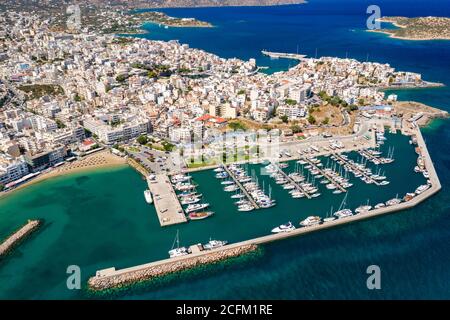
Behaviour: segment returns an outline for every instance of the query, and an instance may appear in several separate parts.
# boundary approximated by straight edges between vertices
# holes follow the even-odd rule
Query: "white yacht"
[[[177,229],[177,233],[175,239],[173,243],[172,248],[168,253],[169,253],[170,258],[180,257],[181,256],[187,255],[190,253],[188,248],[184,247],[180,247],[179,235],[179,231]]]
[[[145,190],[144,192],[144,196],[146,201],[148,204],[152,204],[153,202],[152,194],[151,194],[150,190]]]
[[[246,212],[253,211],[255,209],[252,205],[248,204],[243,204],[238,207],[238,211],[242,212]]]
[[[317,225],[321,223],[321,218],[318,216],[311,216],[300,222],[300,225],[304,227]]]
[[[273,233],[283,233],[290,232],[296,229],[294,225],[290,222],[288,222],[288,223],[280,225],[280,226],[275,228],[270,231]]]
[[[210,239],[210,240],[207,244],[203,245],[203,249],[206,250],[210,250],[225,246],[228,242],[227,241],[213,240]]]
[[[190,205],[186,208],[185,212],[188,213],[204,209],[210,206],[209,205],[208,203],[203,203],[205,204],[192,204]]]
[[[377,209],[384,208],[386,205],[383,203],[379,203],[373,208]]]

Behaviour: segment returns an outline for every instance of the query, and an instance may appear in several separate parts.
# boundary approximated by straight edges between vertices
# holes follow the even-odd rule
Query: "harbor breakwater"
[[[0,244],[0,258],[5,256],[18,245],[27,237],[41,226],[42,222],[41,220],[29,220],[25,225],[11,235],[4,241]]]
[[[246,245],[233,245],[209,251],[202,251],[202,252],[181,257],[168,259],[134,267],[120,270],[116,270],[112,268],[98,271],[96,275],[88,280],[88,289],[99,292],[110,289],[125,287],[125,286],[149,280],[204,265],[217,263],[228,259],[237,257],[257,250],[258,246],[254,244],[248,244]]]

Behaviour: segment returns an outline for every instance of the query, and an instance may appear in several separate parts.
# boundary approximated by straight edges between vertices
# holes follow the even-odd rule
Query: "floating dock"
[[[308,199],[310,199],[312,198],[310,194],[298,183],[296,182],[277,165],[276,165],[278,172],[279,173],[283,175],[289,182],[290,183],[294,185],[298,191],[302,192]]]
[[[307,158],[304,159],[304,160],[309,163],[312,167],[318,171],[327,179],[336,186],[339,190],[343,192],[347,192],[347,190],[339,183],[332,177],[310,160]]]
[[[344,162],[346,164],[354,170],[361,174],[364,177],[369,181],[373,183],[378,186],[382,185],[381,184],[363,171],[358,168],[358,167],[354,165],[350,162],[342,157],[340,154],[334,153],[333,155],[340,161]]]
[[[153,197],[153,201],[161,227],[188,222],[186,216],[170,180],[168,175],[164,174],[156,175],[155,180],[147,180],[148,185]]]
[[[260,209],[260,207],[253,198],[247,191],[234,175],[228,168],[225,164],[223,167],[224,169],[227,173],[233,180],[244,194],[255,209]]]

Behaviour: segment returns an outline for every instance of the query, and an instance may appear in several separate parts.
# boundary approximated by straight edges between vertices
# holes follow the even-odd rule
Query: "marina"
[[[407,193],[405,197],[399,197],[399,190],[394,190],[402,185],[402,181],[384,188],[392,188],[391,192],[395,192],[395,198],[391,196],[383,199],[369,190],[381,187],[374,183],[362,183],[357,180],[352,181],[361,193],[358,197],[348,197],[348,191],[342,199],[332,193],[325,196],[328,206],[330,202],[328,199],[339,198],[330,203],[340,203],[338,211],[347,211],[351,213],[340,216],[336,219],[330,218],[328,213],[322,216],[304,213],[325,212],[330,210],[319,209],[319,203],[315,201],[305,202],[301,199],[285,200],[286,204],[280,202],[281,208],[275,209],[279,212],[284,206],[292,208],[297,207],[291,203],[298,202],[303,210],[291,210],[278,219],[280,223],[285,219],[291,223],[269,225],[273,218],[266,220],[266,231],[258,231],[259,235],[248,240],[234,241],[231,233],[226,237],[220,237],[227,240],[228,244],[221,246],[219,250],[224,250],[249,246],[255,246],[299,235],[365,219],[414,207],[440,190],[441,186],[421,135],[418,130],[415,134],[420,152],[419,157],[423,158],[423,166],[429,173],[429,179],[425,180],[418,175],[413,180],[418,182],[419,186],[402,190]],[[198,182],[197,191],[206,194],[215,204],[217,196],[213,196],[214,188],[212,183],[207,190],[204,186],[204,178],[210,179],[212,171],[213,177],[225,171],[229,177],[236,177],[232,180],[237,184],[239,179],[231,169],[215,171],[211,170],[195,172],[192,177]],[[184,247],[189,253],[184,255],[180,258],[189,266],[196,266],[198,262],[197,257],[202,256],[207,256],[214,251],[209,252],[201,249],[200,245],[192,244],[188,247]],[[143,265],[131,269],[119,270],[112,268],[101,270],[91,279],[113,278],[133,271],[145,269],[148,265]],[[408,150],[410,155],[416,154],[417,149],[406,143],[408,138],[400,134],[388,133],[385,149],[389,148],[390,139],[402,141],[402,145],[397,147],[404,151]],[[248,228],[249,224],[254,226],[255,220],[249,215],[239,217],[239,224],[233,229]],[[217,208],[223,218],[227,216],[231,217],[236,209],[229,211],[230,205],[224,204],[222,209]],[[358,173],[362,173],[360,169],[351,165],[349,161],[340,155],[333,153],[339,161],[353,169]],[[259,183],[265,183],[270,185],[271,177],[266,175],[259,175]],[[274,193],[277,198],[281,198],[284,190],[281,186],[274,188]],[[402,166],[392,165],[387,170],[391,176]],[[261,219],[273,214],[272,209],[261,211]],[[417,160],[406,161],[410,170],[410,175]],[[167,264],[167,259],[150,264],[150,266]],[[384,204],[371,208],[368,198],[373,203]],[[348,159],[358,156],[358,151],[348,155]],[[223,184],[218,184],[218,192],[223,193]],[[290,161],[289,166],[295,165],[297,161]],[[185,240],[185,243],[193,243],[192,240]],[[254,169],[262,165],[254,165]],[[282,171],[278,166],[277,172]],[[286,180],[290,175],[285,175]]]

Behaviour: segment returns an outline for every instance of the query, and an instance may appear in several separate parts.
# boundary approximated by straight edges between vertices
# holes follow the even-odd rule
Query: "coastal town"
[[[248,254],[258,254],[260,245],[278,240],[414,207],[439,191],[441,185],[419,128],[434,118],[449,116],[447,112],[415,102],[398,101],[398,95],[384,92],[388,89],[442,87],[441,83],[429,82],[418,73],[395,69],[390,64],[334,57],[313,58],[298,54],[261,51],[274,59],[293,59],[299,63],[285,71],[267,74],[255,59],[226,59],[176,41],[156,41],[116,33],[139,33],[141,24],[149,21],[169,27],[212,27],[209,23],[193,19],[173,18],[161,13],[149,12],[137,13],[135,19],[129,19],[129,13],[114,12],[112,21],[105,11],[95,11],[83,28],[67,30],[62,22],[63,15],[48,20],[34,13],[5,10],[0,15],[0,196],[7,196],[22,188],[44,180],[90,169],[129,165],[138,171],[146,185],[141,201],[155,212],[161,227],[195,224],[217,215],[205,189],[217,189],[229,198],[236,214],[267,211],[285,201],[305,201],[310,203],[329,195],[339,197],[339,206],[330,208],[326,214],[315,213],[295,222],[279,221],[251,239],[211,239],[205,243],[180,242],[179,230],[164,259],[123,269],[112,267],[98,270],[87,282],[89,291],[102,292]],[[364,199],[352,208],[348,202],[348,190],[368,187],[383,191],[397,178],[385,173],[387,167],[396,161],[395,148],[388,140],[399,132],[414,159],[409,175],[415,174],[414,184],[405,186],[395,197]],[[41,220],[32,220],[9,237],[2,245],[0,254],[8,252],[41,226]],[[205,185],[194,180],[197,172],[208,175]],[[278,189],[275,197],[271,186]]]
[[[357,113],[363,108],[373,106],[386,106],[380,109],[392,111],[396,101],[396,95],[385,96],[379,88],[400,87],[420,87],[437,85],[423,80],[420,74],[396,71],[389,65],[355,60],[324,57],[318,59],[306,58],[288,71],[269,75],[259,72],[255,60],[224,59],[175,41],[166,42],[91,33],[70,34],[52,31],[48,23],[31,14],[8,11],[0,16],[0,40],[2,47],[0,54],[0,68],[2,76],[0,88],[1,116],[1,166],[0,183],[2,189],[9,189],[50,169],[108,147],[118,154],[133,154],[143,146],[164,151],[181,150],[180,155],[194,141],[200,141],[201,149],[191,147],[182,157],[192,162],[221,156],[214,144],[224,131],[243,129],[266,130],[290,140],[317,135],[353,132]]]

